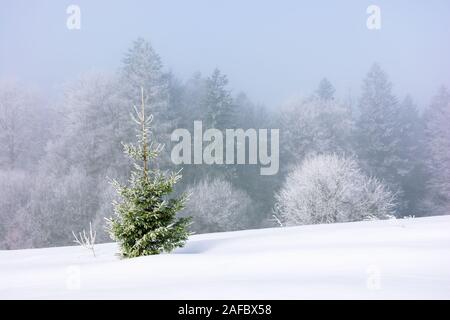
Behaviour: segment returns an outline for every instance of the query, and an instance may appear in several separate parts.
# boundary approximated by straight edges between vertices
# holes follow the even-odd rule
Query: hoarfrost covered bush
[[[323,155],[306,158],[303,163],[290,172],[282,188],[276,196],[275,214],[287,225],[312,224],[357,221],[371,219],[386,218],[394,214],[395,206],[395,195],[391,193],[385,185],[376,179],[364,175],[353,158],[341,157],[334,155]]]
[[[250,210],[252,205],[250,197],[244,191],[234,188],[232,184],[222,178],[206,179],[194,185],[187,188],[187,192],[190,196],[185,208],[182,213],[183,216],[193,216],[192,231],[199,232],[207,232],[230,231],[244,228],[246,226],[247,214]]]
[[[84,228],[83,231],[78,233],[78,235],[73,231],[72,230],[72,234],[74,238],[74,242],[82,247],[87,249],[91,251],[94,257],[96,256],[95,252],[95,248],[96,232],[92,227],[92,223],[90,221],[89,225],[89,229],[88,233]]]

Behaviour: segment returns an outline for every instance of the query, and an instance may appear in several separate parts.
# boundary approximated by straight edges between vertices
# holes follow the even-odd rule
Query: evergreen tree
[[[212,75],[207,79],[206,88],[206,95],[204,101],[204,106],[206,113],[206,120],[208,128],[215,128],[219,129],[232,128],[235,123],[235,107],[231,93],[226,87],[228,83],[228,78],[217,69],[215,69]]]
[[[425,193],[425,186],[427,178],[424,169],[424,131],[422,118],[420,116],[417,108],[413,102],[412,98],[408,95],[399,105],[398,121],[398,125],[397,129],[400,135],[400,140],[398,153],[401,160],[401,165],[397,170],[400,185],[403,191],[402,199],[403,201],[403,206],[398,208],[403,215],[422,215],[421,202]]]
[[[238,123],[235,111],[236,111],[236,106],[230,90],[227,89],[228,81],[227,77],[221,73],[218,69],[215,69],[210,77],[206,79],[205,84],[204,95],[201,102],[201,119],[203,122],[203,130],[213,128],[225,131],[225,129],[238,127]],[[217,164],[213,166],[205,165],[196,167],[195,172],[197,182],[198,177],[203,178],[208,176],[215,177],[223,176],[227,179],[234,179],[236,176],[236,165]],[[226,154],[225,146],[224,144],[223,154]],[[236,156],[236,149],[235,151],[235,158]]]
[[[320,82],[318,87],[316,91],[316,96],[321,99],[326,100],[332,100],[334,99],[335,89],[333,85],[331,83],[327,78],[323,78]]]
[[[425,115],[426,125],[426,144],[428,160],[427,165],[427,171],[430,177],[427,187],[428,191],[427,208],[430,214],[448,214],[450,210],[450,95],[447,89],[443,87],[439,91]]]
[[[401,143],[398,126],[399,112],[398,103],[396,98],[392,93],[392,85],[384,71],[376,64],[374,64],[364,80],[362,95],[360,99],[359,106],[360,116],[356,124],[356,141],[358,154],[366,170],[371,174],[386,181],[392,187],[397,186],[398,178],[397,169],[403,166],[398,155]]]
[[[350,109],[345,105],[337,100],[331,100],[327,101],[314,96],[313,98],[299,101],[295,100],[288,104],[282,114],[279,120],[279,126],[284,129],[281,131],[280,152],[281,159],[280,164],[280,168],[283,173],[288,172],[291,168],[310,154],[321,154],[330,153],[347,154],[352,152],[350,141],[352,122]]]
[[[157,119],[157,123],[153,125],[151,134],[153,138],[158,141],[168,141],[174,126],[173,119],[173,113],[170,109],[170,84],[172,76],[163,71],[163,65],[160,57],[153,48],[150,43],[141,37],[134,41],[132,46],[125,55],[120,75],[121,75],[122,94],[130,105],[140,105],[140,88],[143,87],[148,101],[152,109],[152,115]],[[170,166],[170,156],[168,150],[164,149],[156,161],[157,166],[166,168]]]
[[[146,255],[158,254],[164,251],[169,252],[178,247],[183,246],[189,234],[187,230],[190,218],[176,218],[176,213],[183,209],[186,199],[186,195],[176,198],[168,198],[173,191],[174,185],[182,178],[178,171],[167,176],[159,170],[149,168],[149,161],[157,157],[161,149],[160,145],[154,148],[148,141],[150,126],[152,116],[146,118],[145,113],[144,91],[141,87],[141,111],[136,111],[137,118],[132,118],[139,126],[138,145],[124,144],[125,153],[134,161],[134,168],[128,185],[122,185],[115,181],[113,183],[121,200],[114,203],[115,211],[115,216],[109,220],[109,229],[112,238],[118,242],[124,257],[136,257]]]
[[[355,132],[357,151],[365,170],[369,173],[386,182],[392,190],[396,191],[399,203],[398,214],[418,214],[418,204],[417,199],[421,194],[424,179],[420,161],[422,149],[421,144],[421,121],[417,110],[409,96],[400,104],[392,92],[392,85],[384,71],[375,63],[367,75],[363,85],[363,91],[359,104],[360,117],[357,122]]]
[[[168,80],[167,75],[163,73],[163,66],[160,58],[151,45],[151,44],[142,38],[138,38],[133,44],[126,54],[123,60],[123,65],[121,73],[123,84],[123,88],[127,96],[136,106],[141,102],[137,98],[141,94],[137,88],[143,87],[147,97],[153,109],[159,110],[165,106],[167,98]]]

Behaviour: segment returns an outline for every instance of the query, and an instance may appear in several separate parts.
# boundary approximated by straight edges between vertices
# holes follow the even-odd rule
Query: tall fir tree
[[[398,187],[397,170],[400,166],[400,160],[398,153],[401,143],[398,132],[398,112],[399,114],[398,102],[392,91],[392,85],[385,73],[378,64],[374,64],[365,78],[363,85],[362,95],[359,102],[359,109],[360,115],[356,125],[356,143],[359,157],[367,171],[371,174],[386,181],[392,187]]]
[[[406,97],[404,101],[400,104],[392,92],[392,85],[384,71],[375,63],[364,80],[362,95],[359,102],[359,109],[360,115],[356,125],[355,136],[357,152],[362,163],[367,172],[385,181],[397,195],[399,204],[397,210],[397,215],[414,214],[419,214],[417,198],[422,189],[420,183],[423,183],[423,174],[421,166],[420,157],[422,151],[421,144],[421,120],[417,110],[410,97]],[[411,186],[412,181],[418,185]]]
[[[397,169],[399,182],[403,192],[402,196],[399,200],[403,200],[402,206],[398,208],[400,213],[404,215],[423,215],[423,209],[421,206],[425,192],[425,188],[427,176],[424,170],[425,149],[424,144],[424,131],[423,120],[419,113],[418,109],[408,94],[403,101],[399,104],[398,121],[398,131],[400,135],[399,153],[399,158],[401,161],[401,166]]]
[[[234,102],[230,91],[227,89],[228,81],[227,77],[221,73],[218,69],[215,69],[212,74],[207,80],[206,85],[206,94],[203,102],[206,113],[206,125],[210,128],[215,128],[219,129],[232,128],[235,123],[236,112]]]
[[[158,122],[152,128],[152,137],[159,141],[169,141],[171,132],[173,131],[174,124],[173,113],[170,107],[171,103],[170,96],[171,92],[170,88],[173,75],[164,72],[162,62],[160,57],[149,42],[142,38],[139,38],[133,42],[131,47],[125,55],[120,73],[121,89],[123,95],[130,105],[139,105],[140,88],[143,87],[148,101],[148,105],[152,108],[152,114]],[[170,165],[170,156],[168,150],[162,150],[161,156],[156,159],[156,166],[167,169]]]
[[[136,105],[140,104],[138,96],[140,95],[139,88],[143,87],[147,97],[153,109],[159,111],[161,104],[165,105],[167,97],[168,77],[163,71],[163,67],[160,56],[157,54],[149,42],[141,37],[134,41],[132,46],[125,55],[121,72],[123,87],[129,99]]]
[[[113,184],[121,200],[114,203],[115,216],[109,220],[109,228],[112,239],[117,241],[121,249],[122,256],[130,258],[140,256],[158,254],[165,251],[169,252],[178,247],[183,246],[189,235],[187,228],[190,218],[176,218],[176,213],[183,209],[187,199],[185,195],[175,198],[168,198],[174,189],[174,185],[181,179],[180,172],[172,173],[168,176],[157,169],[150,169],[149,162],[158,156],[161,149],[160,145],[154,147],[149,142],[150,124],[152,120],[152,116],[146,118],[145,111],[144,91],[141,87],[141,110],[136,112],[136,117],[132,118],[139,125],[138,136],[138,145],[124,144],[125,153],[134,161],[134,167],[128,185],[122,185],[114,180]]]
[[[283,129],[281,132],[280,156],[282,160],[280,163],[280,170],[285,174],[291,170],[291,168],[310,154],[325,154],[330,153],[347,154],[352,153],[350,139],[352,126],[351,111],[349,107],[337,100],[324,100],[314,96],[311,98],[297,101],[296,99],[286,106],[281,115],[279,121],[279,127]]]
[[[324,100],[334,100],[335,88],[327,78],[323,78],[320,82],[318,87],[315,93],[318,98]]]
[[[449,214],[450,210],[450,92],[443,86],[434,98],[429,108],[425,114],[426,127],[425,132],[426,132],[427,164],[427,171],[430,177],[427,186],[428,195],[426,203],[426,207],[430,215],[441,214]]]
[[[220,72],[219,69],[215,69],[210,77],[206,78],[204,94],[201,103],[202,117],[204,130],[212,128],[218,129],[224,132],[225,129],[238,127],[238,123],[236,115],[236,105],[230,90],[227,89],[228,81],[227,77]],[[228,179],[234,179],[237,173],[236,166],[223,163],[224,164],[215,164],[214,166],[204,165],[196,169],[196,176],[207,177],[215,177],[222,176]],[[225,156],[226,153],[225,144],[222,151]],[[235,158],[236,156],[236,148],[235,150]]]

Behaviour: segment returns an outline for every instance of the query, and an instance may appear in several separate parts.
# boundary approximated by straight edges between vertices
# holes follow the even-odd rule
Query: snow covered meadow
[[[431,217],[278,228],[194,235],[188,241],[185,247],[169,254],[121,260],[115,255],[119,250],[114,243],[96,245],[96,257],[88,250],[78,246],[8,251],[0,251],[0,299],[240,299],[450,299],[450,216]]]
[[[450,299],[450,42],[444,42],[450,28],[450,1],[443,0],[409,3],[378,3],[294,0],[258,2],[245,1],[82,1],[69,5],[63,2],[2,0],[0,16],[0,299]]]

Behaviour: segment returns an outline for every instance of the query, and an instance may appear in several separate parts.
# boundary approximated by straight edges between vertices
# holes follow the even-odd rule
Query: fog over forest
[[[127,2],[102,0],[55,1],[47,0],[3,0],[0,15],[0,75],[15,78],[54,94],[60,93],[61,84],[87,71],[113,71],[120,66],[120,60],[134,38],[143,37],[150,41],[157,52],[162,56],[165,68],[185,81],[197,71],[207,76],[216,66],[230,78],[230,87],[236,92],[245,91],[254,102],[263,104],[270,108],[277,108],[289,97],[309,94],[323,77],[329,78],[341,96],[358,96],[361,88],[360,83],[369,66],[377,61],[389,74],[399,95],[412,94],[421,109],[428,104],[437,86],[450,85],[449,38],[450,3],[444,0],[420,1],[370,1],[352,0],[343,2],[286,0],[281,2],[249,0],[244,2],[235,0],[224,2],[201,0],[184,1],[132,0]],[[81,9],[81,30],[66,29],[66,7],[76,3]],[[374,31],[366,28],[367,9],[372,3],[382,8],[381,29]]]

